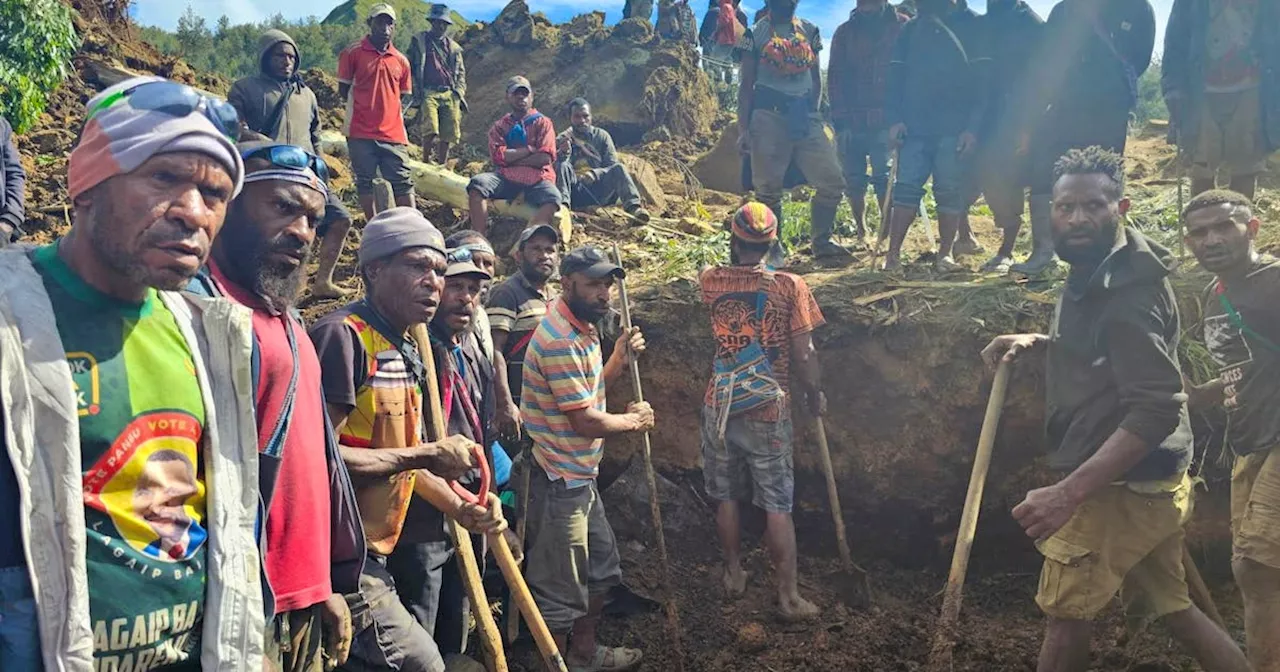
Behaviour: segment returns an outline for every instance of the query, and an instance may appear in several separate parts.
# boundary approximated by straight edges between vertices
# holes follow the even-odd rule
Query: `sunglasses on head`
[[[166,80],[143,83],[115,93],[103,99],[90,110],[87,118],[92,119],[99,113],[125,100],[133,109],[158,112],[177,118],[184,117],[199,111],[225,136],[234,142],[239,139],[241,128],[239,116],[234,107],[226,101],[204,95],[189,86]]]
[[[241,153],[242,159],[265,158],[274,166],[301,171],[311,169],[326,185],[331,175],[325,162],[317,156],[293,145],[273,145],[246,150]]]
[[[462,247],[452,249],[447,252],[446,259],[449,264],[460,263],[468,263],[473,261],[473,255],[472,250],[466,247]]]

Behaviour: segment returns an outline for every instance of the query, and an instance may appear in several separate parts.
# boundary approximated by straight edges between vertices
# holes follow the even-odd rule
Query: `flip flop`
[[[644,657],[641,650],[622,647],[606,647],[597,645],[591,660],[584,664],[575,663],[571,661],[566,661],[569,672],[623,672],[636,668]]]

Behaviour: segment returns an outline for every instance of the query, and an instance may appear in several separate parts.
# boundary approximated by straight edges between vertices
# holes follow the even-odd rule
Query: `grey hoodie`
[[[274,46],[282,42],[291,44],[297,52],[297,45],[290,36],[281,31],[273,29],[264,32],[259,41],[259,74],[240,79],[234,83],[228,95],[228,101],[236,108],[242,120],[251,131],[267,136],[271,141],[292,144],[314,153],[319,145],[320,124],[318,103],[314,93],[296,72],[287,80],[281,80],[267,74],[267,55]],[[284,93],[291,88],[292,92],[276,132],[271,133],[267,126],[276,107]]]
[[[1185,471],[1190,463],[1193,443],[1177,352],[1180,329],[1176,299],[1167,278],[1173,255],[1132,228],[1123,228],[1111,253],[1088,278],[1075,268],[1055,311],[1048,354],[1047,427],[1051,469],[1071,472],[1093,456],[1117,428],[1123,428],[1144,439],[1152,451],[1122,478],[1134,482],[1167,480]]]

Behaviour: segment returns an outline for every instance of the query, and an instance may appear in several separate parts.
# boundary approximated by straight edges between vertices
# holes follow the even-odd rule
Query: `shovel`
[[[954,636],[961,606],[963,586],[966,576],[986,479],[990,464],[996,435],[1006,396],[1011,368],[1009,362],[1002,360],[998,365],[984,418],[955,546],[949,577],[944,593],[943,605],[932,643],[927,669],[933,672],[944,672],[952,669],[952,656],[955,640]]]

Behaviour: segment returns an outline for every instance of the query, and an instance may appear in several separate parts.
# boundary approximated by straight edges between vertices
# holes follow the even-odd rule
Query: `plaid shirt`
[[[869,17],[854,11],[847,22],[838,27],[832,39],[828,83],[832,119],[842,128],[846,127],[855,132],[873,131],[884,128],[884,106],[889,67],[895,42],[907,17],[888,6],[881,15]]]
[[[555,182],[556,178],[554,167],[556,156],[556,134],[552,121],[545,115],[526,125],[528,148],[548,154],[551,158],[551,162],[541,167],[519,165],[507,167],[503,153],[508,149],[506,138],[509,131],[519,122],[510,112],[492,125],[488,136],[490,156],[500,175],[509,181],[524,185],[532,185],[542,181]],[[538,114],[535,109],[530,109],[528,115]]]

